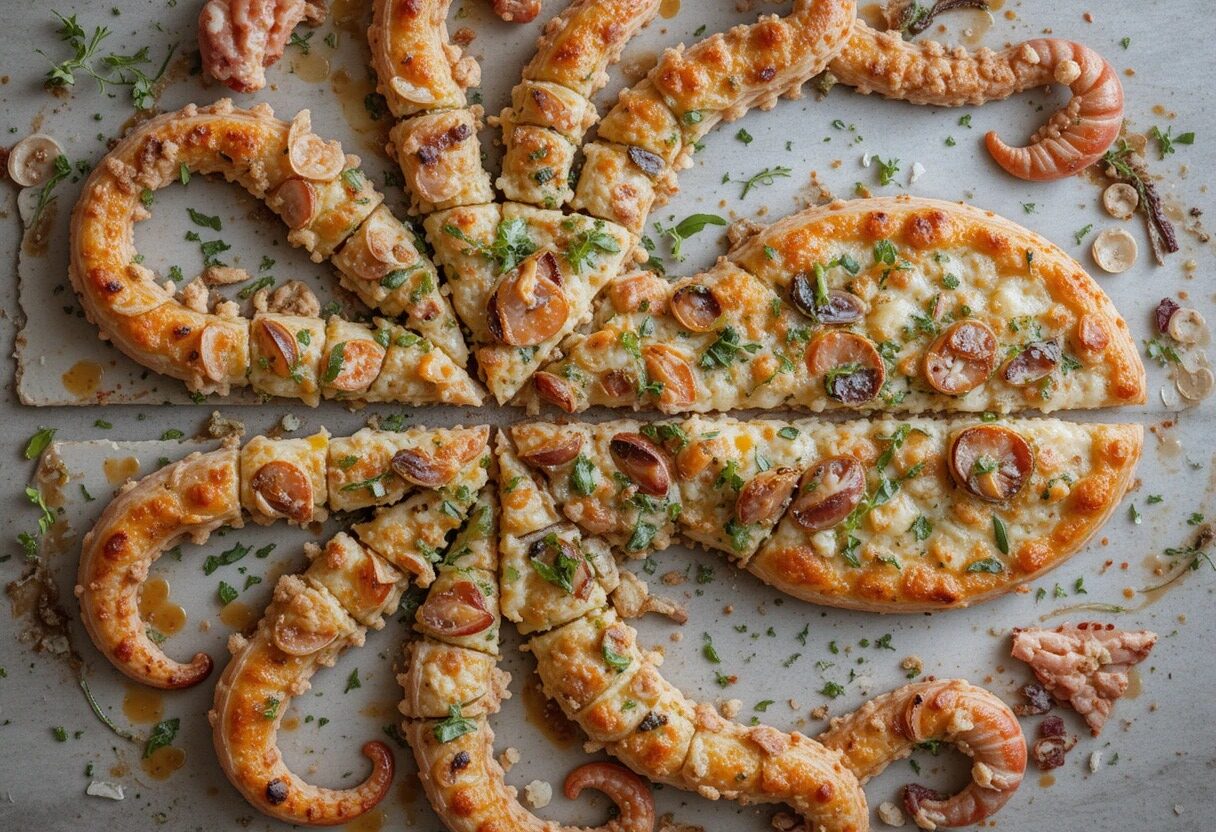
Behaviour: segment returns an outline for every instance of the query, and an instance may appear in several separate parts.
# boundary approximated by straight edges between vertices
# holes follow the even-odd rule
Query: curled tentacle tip
[[[575,800],[585,788],[592,788],[605,794],[613,801],[619,811],[619,816],[612,823],[599,828],[616,832],[652,832],[655,824],[655,810],[651,790],[643,780],[631,771],[617,764],[605,762],[587,763],[571,771],[564,782],[563,791],[567,799]]]
[[[373,770],[367,779],[368,784],[382,784],[385,790],[394,778],[395,762],[391,749],[383,742],[376,740],[366,742],[362,747],[360,752],[372,762]]]

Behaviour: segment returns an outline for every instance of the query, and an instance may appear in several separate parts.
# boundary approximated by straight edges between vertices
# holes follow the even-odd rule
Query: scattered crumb
[[[120,801],[124,799],[124,787],[120,784],[107,781],[91,781],[86,790],[87,795],[113,800]]]
[[[705,832],[704,827],[686,824],[676,821],[671,814],[664,814],[659,818],[656,832]]]
[[[683,639],[683,631],[675,631],[669,636],[670,640],[674,643],[680,643]]]
[[[208,286],[223,285],[229,285],[250,280],[250,274],[242,268],[225,266],[209,266],[202,272],[202,279]]]
[[[1090,754],[1088,762],[1089,770],[1096,773],[1099,769],[1101,762],[1101,758],[1102,754],[1101,751],[1094,751]]]
[[[301,421],[295,414],[287,413],[280,420],[280,426],[284,432],[293,432],[299,429],[301,425]]]
[[[514,747],[507,747],[499,756],[499,762],[505,772],[509,772],[513,766],[519,762],[521,758],[520,752]]]
[[[793,710],[800,710],[801,706],[799,702],[795,698],[791,698],[787,700],[788,706]]]
[[[826,704],[822,704],[814,708],[810,713],[810,717],[815,720],[824,720],[828,718],[829,712],[829,706]]]
[[[918,656],[914,654],[906,657],[901,661],[900,666],[902,669],[913,675],[918,676],[923,672],[923,660]]]
[[[877,812],[879,818],[884,824],[894,827],[900,827],[905,825],[905,817],[899,807],[889,801],[885,801],[879,805]]]
[[[678,586],[684,584],[687,578],[684,573],[678,570],[673,570],[665,573],[661,576],[662,583],[668,586]]]
[[[736,698],[723,701],[719,706],[719,710],[723,717],[730,719],[734,719],[740,712],[742,708],[742,701]]]
[[[538,809],[548,806],[552,802],[553,790],[551,784],[540,780],[533,780],[524,787],[525,798],[531,807]]]
[[[245,432],[245,426],[242,421],[226,418],[218,411],[212,411],[206,426],[206,435],[212,438],[220,439],[232,436],[241,437]]]

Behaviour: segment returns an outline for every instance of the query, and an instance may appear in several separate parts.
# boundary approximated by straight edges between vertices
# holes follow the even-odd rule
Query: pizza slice
[[[655,276],[617,279],[596,311],[593,331],[573,340],[560,358],[536,374],[530,402],[546,401],[570,413],[595,405],[680,412],[788,406],[808,410],[1006,412],[1093,408],[1142,403],[1145,399],[1145,372],[1127,326],[1101,288],[1077,262],[1047,240],[996,215],[968,206],[925,199],[884,198],[839,202],[795,214],[749,236],[709,271],[667,285]]]
[[[787,422],[695,416],[689,419],[645,424],[623,420],[592,425],[516,424],[508,429],[523,462],[547,480],[549,496],[566,519],[631,555],[664,549],[677,537],[722,552],[769,584],[804,600],[848,608],[902,612],[964,606],[1002,594],[1054,567],[1078,551],[1112,513],[1130,483],[1144,437],[1136,425],[1072,424],[1054,420],[887,420],[833,424],[810,420]]]
[[[538,367],[545,363],[559,343],[589,316],[592,302],[608,280],[617,274],[634,246],[629,232],[611,222],[513,203],[458,208],[429,215],[424,223],[438,263],[447,275],[455,310],[471,333],[480,373],[500,405],[512,400]]]

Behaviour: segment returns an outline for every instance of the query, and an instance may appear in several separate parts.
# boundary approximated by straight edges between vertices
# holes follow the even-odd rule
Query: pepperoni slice
[[[924,372],[928,383],[939,392],[949,395],[962,395],[973,390],[985,382],[996,368],[998,357],[997,352],[998,344],[996,335],[988,325],[980,321],[968,319],[951,324],[931,345],[926,355]]]
[[[296,337],[280,322],[268,319],[259,319],[254,325],[254,336],[259,349],[260,356],[266,360],[268,371],[281,378],[290,377],[297,367],[299,360],[299,353]]]
[[[958,485],[978,498],[993,502],[1009,500],[1021,491],[1034,471],[1034,452],[1027,441],[1013,429],[999,425],[978,425],[961,431],[954,439],[950,451],[951,474]]]
[[[875,346],[865,337],[852,332],[830,331],[816,335],[806,352],[806,364],[811,377],[823,379],[825,391],[830,398],[851,405],[863,404],[877,397],[882,388],[886,373],[885,365]]]
[[[558,440],[552,444],[544,446],[520,455],[521,460],[530,465],[542,467],[556,467],[567,463],[576,458],[582,447],[584,439],[582,435],[573,434]]]
[[[635,483],[642,493],[656,497],[666,497],[671,483],[671,477],[666,457],[655,444],[643,435],[635,433],[617,433],[609,443],[610,454],[618,468]]]
[[[346,392],[357,392],[367,389],[375,380],[378,375],[385,356],[385,350],[372,340],[357,339],[338,343],[330,352],[326,374],[326,382],[334,389]]]
[[[831,528],[844,520],[860,502],[864,496],[866,488],[865,470],[861,462],[850,456],[836,456],[823,459],[804,474],[797,496],[790,508],[790,514],[798,525],[809,531],[815,532]]]
[[[501,280],[487,307],[488,323],[492,335],[502,343],[514,346],[533,346],[541,343],[558,332],[566,321],[569,314],[569,303],[560,284],[560,275],[554,255],[546,251],[527,258],[516,269]]]
[[[571,385],[566,381],[551,373],[541,371],[534,374],[533,379],[533,384],[537,393],[541,398],[568,413],[574,413],[577,409],[577,398]]]
[[[304,523],[312,518],[314,503],[314,496],[311,478],[297,466],[284,460],[275,460],[262,465],[250,479],[250,487],[266,507],[298,523]]]
[[[664,344],[646,346],[642,351],[644,361],[649,379],[661,382],[663,386],[659,396],[661,406],[670,409],[686,408],[695,402],[697,388],[692,368],[684,357],[676,350]]]
[[[455,583],[450,587],[438,593],[431,593],[419,610],[417,618],[421,628],[438,637],[463,637],[477,634],[489,628],[494,623],[494,616],[487,607],[486,600],[480,589],[471,581],[463,580]]]
[[[738,496],[735,509],[736,517],[740,522],[748,525],[773,521],[777,519],[788,503],[799,477],[799,471],[791,467],[782,467],[759,473],[744,485]]]
[[[710,288],[698,284],[689,284],[675,292],[671,300],[671,311],[683,327],[693,332],[704,332],[712,330],[723,312],[722,307]]]

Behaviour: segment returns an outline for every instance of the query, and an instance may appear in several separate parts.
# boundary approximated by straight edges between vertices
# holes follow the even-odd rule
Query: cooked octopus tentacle
[[[183,688],[205,680],[212,668],[212,658],[200,652],[186,665],[169,658],[147,635],[138,608],[140,590],[152,564],[166,550],[184,537],[201,544],[216,528],[241,525],[237,451],[232,445],[207,454],[193,454],[177,463],[165,467],[136,484],[129,484],[107,507],[83,540],[75,593],[79,599],[82,622],[97,648],[123,673],[141,683],[158,688]]]
[[[828,66],[837,79],[864,94],[874,92],[889,98],[934,106],[976,105],[1008,97],[1031,88],[1057,83],[1069,86],[1073,98],[1035,133],[1028,148],[1011,148],[990,132],[986,137],[987,148],[997,163],[1012,175],[1029,180],[1050,180],[1072,175],[1097,160],[1117,138],[1122,124],[1123,96],[1120,80],[1111,65],[1097,52],[1078,43],[1052,38],[1031,40],[994,52],[985,48],[972,53],[961,47],[948,47],[933,41],[905,41],[898,31],[880,32],[857,20],[847,44]]]
[[[292,31],[302,21],[318,26],[324,19],[327,10],[324,0],[207,0],[200,12],[198,23],[200,50],[203,68],[208,74],[238,92],[252,92],[263,88],[266,82],[264,70],[282,57]],[[493,9],[504,21],[522,23],[531,22],[539,12],[542,0],[493,0]]]
[[[674,172],[689,165],[695,144],[719,122],[736,120],[753,107],[772,108],[781,95],[797,96],[803,83],[826,67],[829,60],[840,50],[854,22],[855,0],[797,0],[787,17],[764,16],[755,24],[738,26],[688,47],[667,49],[643,82],[623,94],[601,124],[597,140],[585,149],[586,159],[571,207],[623,225],[638,235],[652,207],[676,191]]]
[[[493,827],[504,832],[576,832],[571,828],[540,820],[519,803],[514,789],[506,785],[504,772],[493,755],[493,734],[487,718],[498,711],[500,700],[507,695],[508,675],[496,667],[499,655],[498,542],[495,498],[491,487],[485,488],[464,527],[442,555],[438,577],[416,615],[415,629],[420,637],[406,646],[406,671],[397,678],[405,693],[399,707],[405,718],[403,733],[415,753],[422,785],[435,811],[452,832],[475,832]],[[633,774],[609,763],[593,763],[573,771],[566,781],[566,794],[573,800],[585,786],[607,793],[619,809],[619,817],[596,829],[600,832],[650,832],[654,824],[654,808],[648,788]]]
[[[966,826],[979,823],[1003,807],[1021,783],[1027,761],[1026,743],[1014,712],[994,694],[958,679],[913,683],[869,701],[853,713],[833,720],[831,728],[817,738],[820,742],[843,753],[845,764],[865,783],[892,762],[908,756],[919,742],[940,741],[952,744],[972,758],[971,780],[963,790],[950,797],[913,784],[905,788],[905,805],[916,823],[923,828]]]
[[[179,665],[146,636],[137,601],[151,565],[164,550],[185,538],[201,544],[215,528],[241,525],[245,516],[262,525],[282,520],[301,525],[322,521],[328,512],[376,507],[374,517],[354,528],[358,537],[377,557],[356,557],[358,546],[341,535],[325,549],[310,576],[326,588],[362,626],[379,626],[375,606],[391,595],[385,573],[408,572],[423,586],[434,578],[428,556],[442,546],[444,536],[456,526],[445,506],[459,506],[467,491],[480,488],[488,475],[483,465],[490,429],[483,427],[386,432],[363,430],[350,437],[330,438],[324,431],[307,438],[272,440],[257,436],[241,450],[231,445],[172,464],[128,486],[109,504],[83,542],[76,590],[85,627],[100,652],[124,674],[155,687],[184,687],[199,683],[210,671],[212,659],[201,653],[188,665]],[[343,583],[325,576],[340,566],[348,567],[353,581]],[[385,599],[366,589],[382,586]]]
[[[865,800],[855,776],[846,768],[841,755],[800,734],[782,732],[767,726],[747,727],[722,718],[711,706],[693,703],[660,675],[654,659],[637,648],[637,632],[606,606],[605,587],[595,580],[602,542],[582,536],[575,527],[561,524],[553,501],[533,479],[505,436],[499,438],[498,457],[504,506],[504,528],[500,544],[504,615],[533,635],[526,648],[535,656],[544,692],[595,741],[636,772],[651,780],[694,791],[708,798],[789,803],[820,830],[866,830],[868,823]],[[537,580],[537,562],[561,565],[564,581]]]
[[[70,277],[87,315],[121,351],[152,370],[184,380],[192,391],[221,393],[248,384],[260,393],[296,397],[314,406],[320,398],[473,404],[480,402],[480,392],[461,366],[467,353],[448,302],[439,289],[434,266],[419,252],[403,226],[380,204],[383,198],[358,168],[358,159],[312,133],[307,110],[289,123],[276,119],[266,105],[240,111],[225,100],[201,109],[193,105],[147,122],[121,141],[92,172],[72,215]],[[335,317],[321,320],[319,305],[309,291],[292,310],[266,309],[250,321],[240,316],[237,304],[223,300],[209,310],[205,288],[195,303],[156,282],[155,275],[140,263],[133,245],[133,223],[149,216],[144,204],[148,194],[181,178],[183,171],[220,174],[262,199],[289,225],[288,241],[306,248],[317,262],[332,255],[345,280],[368,303],[404,317],[406,329],[379,322],[375,328]]]
[[[411,580],[426,586],[433,578],[429,557],[416,557],[410,549],[435,553],[473,503],[473,494],[487,481],[486,428],[465,431],[431,432],[413,438],[425,440],[391,452],[392,469],[399,478],[422,488],[402,502],[396,502],[353,530],[358,539],[340,532],[321,549],[311,548],[311,565],[300,575],[285,575],[276,586],[273,601],[250,639],[236,634],[229,641],[234,656],[217,686],[214,708],[210,713],[216,751],[227,776],[242,794],[261,811],[289,822],[316,825],[344,823],[368,810],[383,797],[392,781],[392,753],[381,742],[367,742],[363,753],[373,760],[373,772],[363,784],[350,790],[325,790],[303,783],[286,769],[276,745],[276,730],[290,698],[308,689],[309,679],[318,667],[332,665],[343,648],[362,645],[366,628],[382,628],[385,613],[396,608]],[[365,436],[364,456],[377,456],[377,437]],[[433,591],[443,593],[451,590],[440,578]],[[333,501],[334,509],[358,507],[349,503]],[[395,490],[382,485],[380,500]],[[342,461],[350,457],[337,439]],[[343,486],[336,483],[330,493],[343,493]]]

